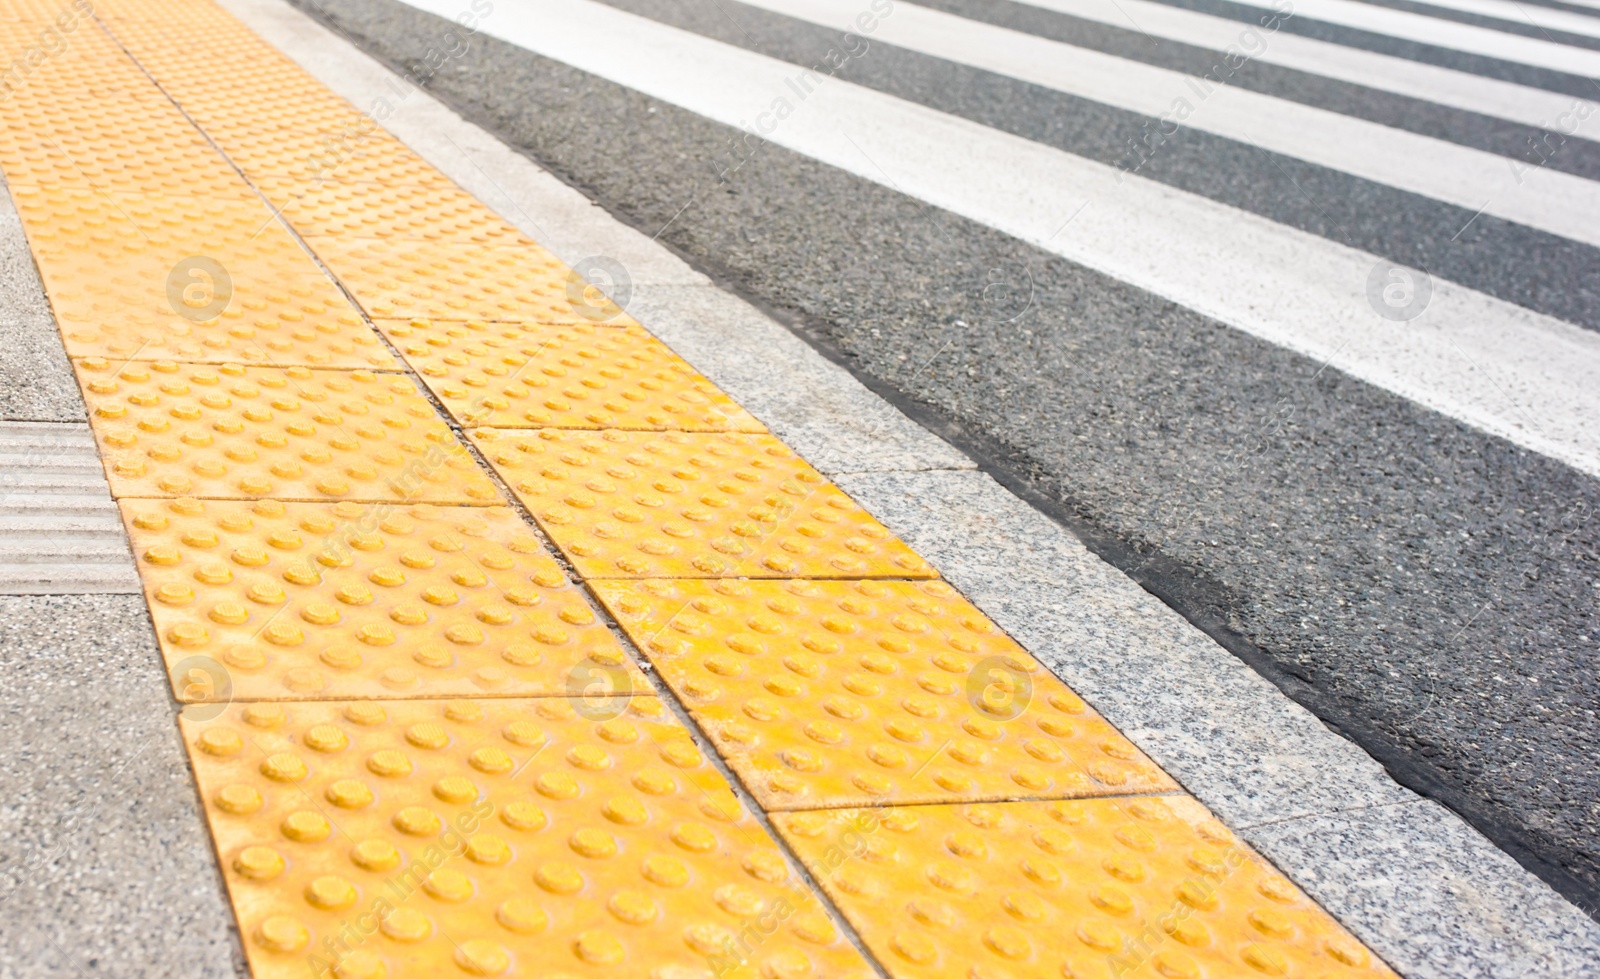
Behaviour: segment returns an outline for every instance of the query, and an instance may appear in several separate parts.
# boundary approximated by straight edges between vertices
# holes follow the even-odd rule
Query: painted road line
[[[1426,0],[1427,5],[1495,19],[1521,27],[1533,26],[1545,31],[1562,32],[1600,39],[1600,20],[1595,16],[1533,4],[1518,3],[1513,0]]]
[[[1375,33],[1414,43],[1444,48],[1495,59],[1591,78],[1600,78],[1600,52],[1440,19],[1352,0],[1295,0],[1294,16]],[[1243,5],[1272,11],[1272,0],[1236,0]]]
[[[946,208],[1222,321],[1589,473],[1600,473],[1600,413],[1588,391],[1600,366],[1600,335],[1440,280],[1428,280],[1407,270],[1392,273],[1381,259],[1053,149],[846,83],[814,81],[801,69],[583,0],[552,0],[501,12],[485,32],[734,127],[759,126],[773,142],[942,208]],[[586,40],[598,29],[610,39],[604,56]],[[448,14],[444,0],[419,0],[411,5]]]
[[[1253,145],[1473,211],[1490,214],[1592,245],[1600,245],[1600,184],[1470,148],[1240,88],[908,4],[901,4],[875,27],[874,39],[909,50],[981,69]],[[862,8],[858,0],[749,0],[751,5],[848,33]]]
[[[1166,765],[1243,832],[1250,843],[1337,910],[1407,974],[1488,977],[1536,966],[1554,975],[1578,976],[1600,950],[1594,924],[1451,813],[1398,787],[1376,763],[1136,585],[1085,551],[1082,543],[979,473],[941,472],[953,455],[924,448],[930,437],[749,305],[705,284],[672,253],[590,205],[579,194],[421,92],[387,118],[386,126],[529,233],[539,232],[569,264],[596,254],[618,256],[635,275],[633,312],[785,438],[802,440],[803,453],[824,471],[869,473],[843,478],[862,501],[933,555],[978,605],[1035,649],[1049,651],[1052,670],[1093,682],[1138,741],[1159,751]],[[371,105],[401,82],[377,63],[301,13],[273,0],[227,0],[229,8],[355,104]],[[806,414],[813,405],[774,395],[790,385],[837,410]],[[954,483],[983,485],[988,491],[952,497]],[[1336,865],[1359,870],[1347,881],[1321,869]],[[789,364],[815,362],[797,373]]]
[[[1467,226],[1476,210],[1449,205],[1229,139],[866,39],[842,42],[858,54],[831,75],[839,79],[1098,162],[1405,265],[1427,268],[1430,274],[1589,329],[1600,328],[1600,295],[1548,286],[1554,270],[1584,268],[1597,261],[1594,247],[1484,214]],[[1508,172],[1540,136],[1521,127],[1304,76],[1267,65],[1228,76],[1228,84],[1500,155]],[[775,146],[729,157],[724,126],[672,106],[649,118],[651,140],[675,157],[704,160],[699,181],[743,181],[776,167],[806,174],[808,181],[866,193],[884,210],[913,207],[898,195]],[[925,7],[1198,76],[1227,76],[1222,54],[1166,43],[1014,4],[989,7],[972,0],[920,0]],[[742,49],[804,67],[837,42],[842,32],[744,6],[736,27],[708,0],[681,5],[652,0],[605,0],[605,4]],[[827,276],[803,290],[764,275],[758,267],[784,261],[780,241],[752,224],[747,245],[767,254],[757,262],[742,248],[726,257],[751,287],[809,314],[840,302]],[[516,132],[541,154],[591,171],[612,198],[627,185],[632,164],[558,139],[549,141],[545,122]],[[466,56],[468,73],[493,60],[539,67],[527,84],[544,86],[569,69],[513,47],[490,44]],[[695,236],[737,202],[684,189],[697,202],[667,229],[671,237]],[[1600,181],[1600,151],[1571,140],[1546,166]],[[846,318],[810,323],[867,365],[878,360]],[[682,204],[622,195],[627,212],[653,232]],[[1037,262],[1081,280],[1095,274],[1013,240],[1037,272]],[[965,385],[1023,366],[1001,353],[973,364]],[[962,250],[970,235],[943,235],[938,226],[922,227],[929,248]],[[994,413],[988,396],[943,406],[961,415]],[[865,222],[850,238],[874,237],[883,223],[848,210],[840,216]],[[646,98],[609,83],[595,83],[620,104]],[[675,184],[658,161],[643,164],[665,188]],[[999,293],[972,291],[969,295],[999,313]],[[939,326],[911,317],[901,327],[938,333]],[[862,255],[844,267],[861,274],[877,262]],[[957,278],[941,289],[954,300],[965,288]],[[897,386],[886,363],[874,370],[881,382]],[[893,347],[900,328],[885,320],[886,338]],[[888,309],[906,302],[902,296],[874,315],[898,320]],[[453,84],[451,99],[476,97]],[[1228,344],[1260,344],[1254,337],[1237,336]],[[774,216],[785,207],[777,198],[767,204]],[[1505,256],[1501,262],[1484,263],[1485,252]],[[374,0],[334,0],[363,6]],[[401,13],[411,23],[424,15]],[[1060,316],[1036,307],[1049,320]]]
[[[1224,52],[1232,50],[1258,61],[1545,129],[1565,118],[1571,120],[1571,129],[1593,138],[1600,123],[1574,117],[1575,100],[1569,96],[1415,61],[1327,42],[1282,31],[1271,32],[1239,22],[1147,0],[1025,0],[1029,5],[1121,29],[1139,29],[1152,36]]]

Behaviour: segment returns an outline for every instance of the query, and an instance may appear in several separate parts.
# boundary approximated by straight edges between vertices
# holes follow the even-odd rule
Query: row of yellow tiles
[[[679,699],[885,969],[895,976],[1387,975],[1367,951],[1257,857],[889,533],[712,385],[561,264],[211,4],[119,0],[88,6],[0,2],[0,40],[30,68],[0,109],[0,157],[80,380],[143,576],[164,655],[186,710],[182,723],[251,964],[257,975],[594,974],[681,976],[855,976],[873,971],[672,715],[587,601],[402,371],[415,369]],[[367,315],[351,306],[273,213],[310,246]]]

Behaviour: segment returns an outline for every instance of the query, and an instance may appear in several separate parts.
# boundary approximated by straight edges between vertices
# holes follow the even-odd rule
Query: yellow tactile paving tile
[[[375,333],[248,185],[98,26],[80,24],[61,56],[44,61],[0,107],[0,158],[70,355],[127,358],[389,368],[398,366]]]
[[[129,191],[241,197],[249,192],[237,174],[101,28],[84,17],[65,36],[64,48],[45,57],[37,22],[0,20],[0,62],[22,67],[7,84],[8,98],[0,100],[0,162],[10,183],[86,183]]]
[[[354,239],[318,238],[307,242],[373,318],[506,321],[623,326],[638,325],[618,307],[572,274],[572,270],[538,246],[501,246],[459,242],[431,242],[408,239]]]
[[[81,185],[58,186],[20,185],[11,187],[41,278],[71,355],[218,363],[236,361],[261,364],[393,369],[400,365],[371,328],[259,199],[248,201],[117,193]]]
[[[52,133],[24,123],[17,129],[0,128],[0,167],[12,187],[31,184],[59,186],[75,183],[107,191],[193,195],[203,197],[249,199],[255,195],[223,161],[219,159],[193,130],[164,132],[133,125]],[[46,107],[15,112],[0,111],[0,119],[28,119],[68,112]],[[103,106],[98,110],[122,119],[139,118],[144,107]]]
[[[218,198],[91,189],[78,185],[25,184],[14,194],[25,229],[41,243],[87,252],[79,261],[118,260],[159,252],[165,248],[218,249],[239,260],[275,263],[274,272],[293,259],[299,264],[289,271],[302,272],[311,258],[273,218],[272,213],[258,197]],[[60,254],[57,260],[77,257]]]
[[[228,269],[236,280],[252,274],[269,281],[322,274],[310,255],[299,245],[260,199],[197,198],[192,196],[135,194],[76,185],[33,185],[18,185],[13,194],[23,224],[46,277],[84,278],[92,269],[125,271],[124,276],[151,273],[155,276],[154,288],[164,293],[166,273],[179,258],[202,254]],[[115,294],[126,303],[142,302],[140,293],[126,291]],[[331,281],[323,277],[325,294],[330,300],[338,294]]]
[[[309,183],[323,181],[362,182],[396,186],[429,186],[442,179],[428,163],[367,119],[356,124],[359,128],[332,128],[324,130],[277,128],[253,125],[240,132],[222,132],[215,138],[251,181],[268,178]]]
[[[184,260],[169,270],[153,270],[150,276],[160,282],[171,281],[176,303],[169,294],[140,305],[119,303],[104,287],[53,285],[49,292],[68,355],[130,361],[172,360],[195,364],[241,363],[256,366],[397,370],[401,366],[374,332],[319,275],[279,280],[263,288],[249,278],[231,283],[231,303],[215,318],[197,321],[173,313],[174,306],[194,304],[203,309],[215,300],[216,268],[205,261]]]
[[[67,23],[82,23],[82,19],[94,9],[93,0],[0,0],[0,22],[19,21],[31,24],[37,23],[40,29],[49,26],[64,27],[59,18],[68,17]]]
[[[114,20],[113,30],[152,70],[302,236],[390,237],[532,244],[511,225],[446,178],[385,131],[376,119],[334,95],[270,46],[224,17],[204,15],[183,20]],[[202,43],[234,63],[231,86],[219,86],[208,64],[189,57],[188,52]]]
[[[650,689],[605,625],[525,523],[506,507],[442,507],[419,505],[124,499],[120,505],[166,663],[180,700],[437,697],[446,696],[565,696],[588,690],[626,696]],[[231,679],[227,690],[187,685],[185,663],[215,673],[200,657],[220,665]]]
[[[895,979],[945,979],[956,976],[1016,979],[1225,979],[1298,976],[1325,979],[1396,976],[1330,917],[1193,801],[1185,796],[932,806],[774,814],[774,825]]]
[[[522,240],[519,232],[454,184],[441,180],[432,184],[304,179],[258,175],[252,181],[281,212],[284,220],[306,237],[346,236],[383,238],[392,237],[431,240],[458,240],[499,243]],[[339,153],[335,142],[328,152]]]
[[[181,10],[183,23],[211,26],[229,32],[244,32],[254,36],[245,25],[211,0],[93,0],[98,17],[111,26],[118,26],[130,22],[153,22],[170,23],[176,21],[175,10]]]
[[[422,319],[408,321],[377,320],[377,325],[456,419],[468,426],[599,429],[766,432],[763,426],[708,380],[642,328],[575,325],[557,326],[508,322],[438,322]]]
[[[934,577],[934,572],[919,556],[774,436],[733,433],[709,433],[542,430],[534,432],[484,428],[468,433],[487,459],[584,578],[740,577]]]
[[[1045,799],[1174,790],[1177,784],[945,582],[764,580],[594,581],[591,586],[766,810],[1016,799]]]
[[[297,66],[293,60],[211,3],[187,3],[181,16],[173,16],[170,4],[143,6],[101,1],[96,7],[107,28],[186,110],[195,113],[202,127],[259,125],[270,126],[301,120],[310,127],[343,124],[336,106],[351,114],[357,111]],[[227,61],[231,67],[229,78],[221,85],[212,73],[216,59]],[[203,44],[207,58],[185,57]],[[285,107],[283,97],[299,101]],[[321,107],[310,105],[320,99]]]
[[[114,362],[101,357],[74,361],[114,497],[175,497],[262,498],[487,504],[504,502],[494,485],[408,377],[394,374],[171,363]]]
[[[374,179],[449,182],[383,129],[373,116],[341,99],[228,15],[209,4],[188,4],[182,17],[173,17],[170,9],[101,3],[98,8],[104,23],[244,173],[253,178],[272,175],[302,179]],[[226,60],[228,78],[218,78],[214,59]],[[198,49],[208,50],[209,58],[192,57]]]
[[[864,979],[874,973],[835,927],[813,891],[791,872],[780,850],[655,698],[633,698],[626,712],[604,720],[581,701],[421,701],[233,706],[209,722],[185,715],[182,726],[252,971],[258,979],[295,976],[580,976]]]
[[[97,0],[97,11],[110,31],[208,131],[214,128],[241,132],[247,126],[323,128],[344,125],[359,111],[299,67],[294,61],[213,3],[186,3],[181,16],[174,16],[171,2],[130,3],[119,0]],[[219,80],[213,72],[217,60],[231,65],[227,79]],[[392,92],[396,99],[410,96],[409,88]],[[192,52],[203,47],[206,58],[193,58]]]

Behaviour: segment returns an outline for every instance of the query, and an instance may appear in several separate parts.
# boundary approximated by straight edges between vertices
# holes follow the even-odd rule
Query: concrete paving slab
[[[1250,843],[1282,867],[1295,869],[1296,881],[1323,904],[1340,906],[1345,924],[1371,942],[1376,935],[1391,964],[1407,976],[1464,979],[1520,977],[1590,977],[1600,962],[1600,926],[1528,874],[1508,856],[1448,810],[1426,799],[1405,805],[1358,810],[1256,827],[1249,832]],[[1418,934],[1435,934],[1435,942],[1417,943]]]
[[[140,594],[142,589],[91,432],[86,424],[0,421],[0,594],[85,594],[98,592]]]
[[[0,760],[0,973],[4,977],[85,976],[213,977],[245,974],[240,949],[178,732],[175,708],[141,596],[0,596],[0,701],[8,745]]]
[[[17,320],[0,320],[0,421],[19,421],[82,422],[86,417],[86,412],[70,370],[54,320],[47,315]],[[10,289],[9,285],[0,285],[0,289]]]
[[[716,287],[649,285],[639,290],[630,309],[655,334],[740,403],[818,469],[827,474],[888,470],[971,469],[976,465],[948,443],[922,428],[753,306]]]
[[[18,216],[5,185],[0,182],[0,421],[83,421],[86,414],[57,329],[41,285]]]
[[[1357,747],[1334,734],[1259,675],[1088,550],[1076,538],[981,473],[924,472],[842,475],[839,485],[921,552],[952,582],[1232,826],[1241,830],[1257,823],[1363,806],[1395,804],[1415,799]]]

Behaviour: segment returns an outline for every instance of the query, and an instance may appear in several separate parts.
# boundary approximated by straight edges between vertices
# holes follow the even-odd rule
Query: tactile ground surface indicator
[[[497,214],[463,190],[382,129],[373,118],[331,94],[279,52],[214,8],[194,4],[180,21],[151,6],[132,19],[121,17],[125,4],[117,4],[116,35],[161,81],[302,236],[390,237],[500,244],[533,243]],[[228,63],[230,85],[218,85],[212,59]],[[190,50],[205,47],[208,59],[189,58]]]
[[[392,374],[198,365],[168,362],[119,364],[100,357],[75,361],[114,496],[198,496],[227,498],[342,499],[484,504],[503,502],[498,491],[408,376]]]
[[[865,977],[874,974],[828,919],[815,895],[790,869],[776,844],[746,811],[659,701],[633,697],[626,712],[604,720],[582,716],[580,700],[408,701],[231,706],[211,721],[185,716],[182,726],[254,974],[260,979],[333,973],[338,976],[610,976]],[[717,973],[742,936],[752,950],[747,967]],[[749,930],[770,921],[777,930],[752,943]]]
[[[432,183],[418,175],[415,185],[397,185],[387,182],[330,179],[312,180],[283,177],[259,177],[255,182],[269,200],[282,209],[284,219],[307,237],[344,236],[417,238],[427,240],[461,240],[500,243],[519,240],[522,235],[445,178],[434,176]]]
[[[1126,976],[1172,979],[1299,976],[1326,979],[1396,976],[1290,883],[1246,847],[1193,800],[1179,796],[1051,802],[1021,802],[774,814],[773,823],[862,936],[875,956],[898,979],[944,979],[954,976],[1102,979]]]
[[[561,325],[602,323],[614,326],[639,325],[607,299],[595,304],[594,295],[579,283],[569,283],[570,269],[536,245],[513,246],[431,242],[392,238],[351,239],[327,238],[310,243],[371,317],[401,319],[421,318],[536,322]]]
[[[29,51],[45,52],[40,40],[47,25],[64,32],[56,17],[72,13],[71,4],[61,4],[41,16],[18,10],[18,19],[0,18],[0,45],[9,63],[26,64],[31,70],[10,89],[2,113],[8,124],[0,128],[0,161],[10,185],[89,185],[103,190],[249,199],[254,196],[247,184],[103,30],[79,11],[65,32],[70,41],[63,49],[28,62]]]
[[[259,199],[246,201],[113,192],[85,186],[48,187],[18,186],[13,192],[46,289],[71,355],[127,358],[397,369],[399,365],[375,333]]]
[[[601,685],[621,696],[648,689],[607,628],[523,521],[505,507],[468,507],[124,499],[120,504],[178,699],[238,699],[573,695]],[[195,689],[184,666],[199,656],[224,664],[232,684],[228,691]]]
[[[651,580],[593,583],[597,594],[689,709],[760,803],[768,810],[1020,798],[1039,799],[1174,790],[1177,784],[944,582]]]
[[[55,27],[62,46],[6,85],[5,126],[0,127],[0,158],[70,355],[365,367],[396,366],[379,339],[244,181],[94,21],[62,3],[45,21],[68,17],[67,27]],[[0,48],[21,57],[41,49],[39,22],[0,21]]]
[[[379,326],[461,424],[486,427],[765,432],[766,428],[658,340],[639,327],[555,326],[515,323],[415,321],[378,321]]]
[[[777,439],[767,435],[734,434],[538,431],[479,429],[470,434],[488,460],[585,578],[722,577],[934,577],[934,572],[919,556]]]

